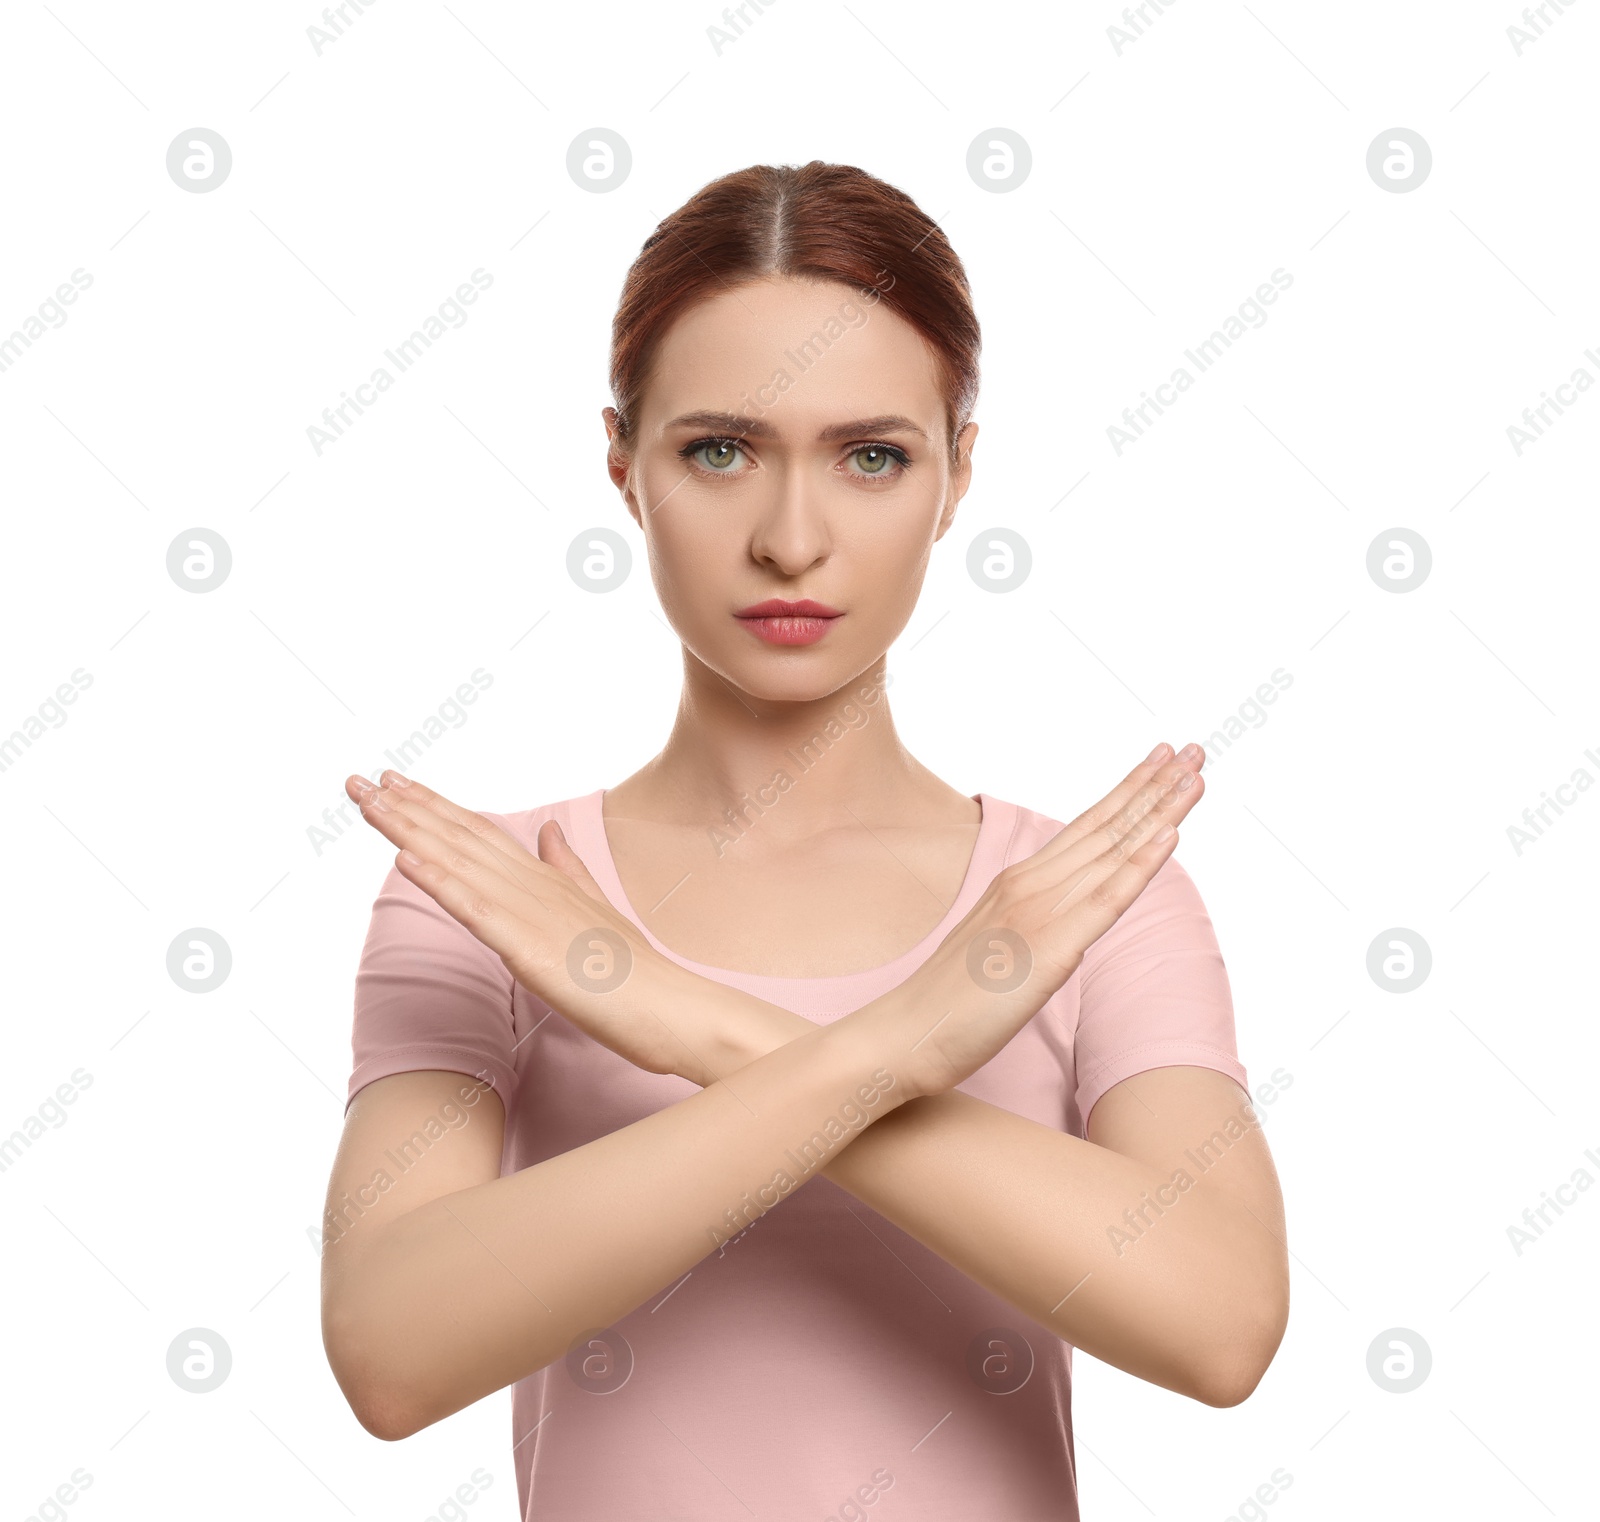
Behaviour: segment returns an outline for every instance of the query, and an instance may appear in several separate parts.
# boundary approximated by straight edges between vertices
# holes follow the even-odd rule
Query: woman
[[[509,1384],[522,1514],[539,1522],[872,1515],[937,1519],[1077,1517],[1069,1390],[1071,1346],[1214,1407],[1243,1401],[1271,1361],[1287,1322],[1287,1265],[1278,1182],[1243,1084],[1226,973],[1202,900],[1172,854],[1177,825],[1203,794],[1200,748],[1159,747],[1070,825],[985,793],[963,796],[904,751],[889,711],[885,652],[910,619],[928,562],[970,480],[979,336],[962,267],[937,226],[900,192],[853,167],[753,167],[709,184],[659,227],[630,271],[614,326],[608,469],[645,541],[661,605],[684,646],[679,718],[659,756],[617,786],[514,814],[476,814],[393,772],[345,784],[369,823],[401,850],[377,898],[357,977],[351,1102],[329,1189],[324,1256],[323,1334],[333,1373],[367,1431],[397,1440]]]

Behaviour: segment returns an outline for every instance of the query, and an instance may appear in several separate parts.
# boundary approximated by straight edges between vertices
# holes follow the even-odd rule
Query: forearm
[[[822,1169],[830,1178],[972,1278],[1075,1346],[1138,1377],[1213,1403],[1247,1376],[1272,1328],[1256,1324],[1261,1308],[1274,1304],[1281,1248],[1262,1223],[1215,1191],[1197,1186],[1174,1198],[1171,1173],[952,1089],[910,1100]],[[725,1063],[756,1059],[819,1027],[806,1019],[724,985],[716,998],[724,1024]],[[916,982],[904,986],[907,998],[919,995]]]
[[[825,1169],[828,1176],[963,1272],[1075,1346],[1137,1377],[1215,1405],[1243,1398],[1277,1342],[1262,1312],[1275,1303],[1277,1246],[1260,1222],[1202,1184],[1177,1193],[1170,1173],[955,1091],[910,1101]]]
[[[443,1196],[338,1242],[332,1336],[340,1350],[341,1383],[371,1430],[386,1438],[404,1437],[562,1357],[581,1332],[610,1325],[685,1272],[838,1155],[906,1097],[875,1031],[865,1026],[852,1030],[815,1028],[680,1102],[533,1167]]]

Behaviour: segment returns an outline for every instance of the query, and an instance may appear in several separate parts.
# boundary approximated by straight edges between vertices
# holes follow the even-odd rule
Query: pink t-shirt
[[[817,1174],[688,1273],[619,1320],[586,1350],[551,1363],[513,1385],[512,1439],[522,1513],[527,1522],[749,1522],[752,1517],[859,1522],[1077,1521],[1070,1344],[972,1280],[830,1179]],[[515,982],[499,957],[392,867],[378,895],[356,978],[350,1094],[386,1074],[430,1068],[487,1076],[508,1116],[501,1174],[540,1164],[700,1091],[683,1077],[647,1073],[598,1043]],[[1078,970],[993,1059],[958,1086],[963,1092],[1081,1138],[1093,1103],[1117,1081],[1167,1064],[1211,1067],[1246,1085],[1236,1046],[1229,981],[1208,914],[1187,872],[1170,856],[1131,908],[1090,948]],[[976,848],[960,891],[940,923],[905,954],[877,968],[832,977],[776,978],[709,967],[675,955],[646,930],[624,893],[606,840],[601,791],[493,820],[533,852],[539,826],[553,815],[609,900],[669,959],[824,1025],[897,986],[934,950],[1003,866],[1034,853],[1064,826],[1058,821],[984,793]]]

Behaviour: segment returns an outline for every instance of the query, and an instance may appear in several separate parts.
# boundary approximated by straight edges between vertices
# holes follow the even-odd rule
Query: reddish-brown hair
[[[978,390],[980,335],[965,271],[938,225],[904,192],[856,167],[814,160],[802,166],[755,165],[709,182],[655,228],[629,270],[613,323],[610,374],[620,444],[634,443],[639,403],[658,341],[676,318],[698,301],[755,279],[778,276],[837,281],[871,295],[911,324],[934,350],[949,427],[951,449],[974,409]]]

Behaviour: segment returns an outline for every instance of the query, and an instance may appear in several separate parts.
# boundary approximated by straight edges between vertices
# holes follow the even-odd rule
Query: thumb
[[[596,881],[577,853],[568,842],[558,822],[552,818],[541,827],[536,840],[540,860],[564,873],[590,896],[603,904],[609,902]]]

